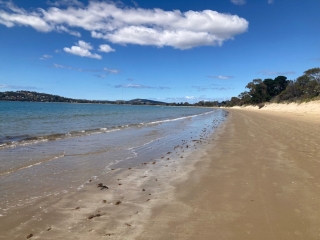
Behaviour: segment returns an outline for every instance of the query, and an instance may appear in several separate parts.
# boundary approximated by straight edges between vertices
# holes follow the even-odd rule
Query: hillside
[[[119,101],[97,100],[74,99],[73,99],[45,93],[41,93],[28,91],[18,91],[14,92],[12,91],[9,91],[5,92],[0,92],[0,101],[14,101],[37,102],[55,102],[78,103],[91,103],[114,104],[119,104],[142,105],[167,105],[167,103],[163,102],[156,101],[144,99],[136,99],[128,101],[118,100]]]

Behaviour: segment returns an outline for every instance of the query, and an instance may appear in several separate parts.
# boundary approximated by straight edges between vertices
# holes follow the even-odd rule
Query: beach
[[[177,185],[175,191],[175,199],[155,208],[149,222],[145,227],[143,233],[136,239],[286,239],[320,239],[320,175],[319,171],[320,163],[320,116],[298,112],[286,112],[274,111],[269,107],[269,111],[262,111],[255,109],[228,109],[229,115],[228,120],[224,127],[215,138],[214,143],[207,147],[204,154],[187,180]]]
[[[7,114],[13,114],[7,127],[1,128],[3,141],[10,140],[2,145],[0,152],[0,239],[100,239],[105,236],[114,239],[133,239],[141,234],[143,228],[149,220],[153,208],[174,198],[175,185],[186,179],[200,157],[192,157],[206,145],[213,141],[210,137],[226,119],[226,112],[220,109],[200,108],[186,108],[147,106],[121,106],[21,103],[1,103],[9,109]],[[28,137],[21,140],[22,136],[8,133],[21,129],[21,114],[10,110],[11,105],[24,106],[22,110],[29,108],[34,114],[29,113],[30,118],[25,117],[23,125],[32,127],[26,129]],[[48,129],[54,134],[48,135],[49,130],[42,136],[36,133]],[[54,126],[59,124],[68,130],[62,131]],[[47,112],[51,112],[51,117],[47,117]]]
[[[289,112],[273,111],[270,107],[262,111],[257,108],[230,108],[217,113],[217,118],[211,119],[204,115],[198,120],[187,119],[186,128],[182,126],[182,131],[166,138],[160,138],[133,151],[143,159],[138,158],[112,165],[107,173],[87,179],[80,190],[40,199],[29,205],[17,206],[5,216],[1,216],[0,239],[108,239],[278,239],[320,239],[320,120],[318,115],[299,112]],[[165,129],[167,125],[159,124],[155,128]],[[154,131],[153,127],[147,133]]]

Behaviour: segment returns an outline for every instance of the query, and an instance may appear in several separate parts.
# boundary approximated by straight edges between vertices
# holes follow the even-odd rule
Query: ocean
[[[176,163],[183,164],[183,157],[197,148],[196,144],[210,136],[226,118],[225,112],[220,109],[188,107],[144,106],[90,104],[12,102],[0,102],[0,220],[17,209],[36,204],[46,199],[84,191],[86,185],[95,180],[108,179],[116,173],[120,174],[124,169],[130,169],[144,164],[159,163],[159,168],[165,164],[161,161],[170,160],[165,155],[171,152],[170,159]]]

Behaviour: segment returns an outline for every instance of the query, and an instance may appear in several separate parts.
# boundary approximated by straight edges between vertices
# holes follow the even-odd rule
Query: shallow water
[[[40,142],[45,141],[104,132],[115,130],[130,126],[138,126],[155,122],[170,121],[174,119],[200,114],[212,110],[205,108],[181,107],[145,106],[115,105],[99,104],[81,104],[59,103],[18,102],[8,102],[0,101],[0,147],[14,146]]]
[[[187,138],[191,144],[193,140],[199,140],[205,128],[211,133],[219,126],[225,117],[224,111],[219,109],[183,108],[169,108],[168,113],[166,108],[150,107],[151,111],[163,111],[164,117],[159,112],[155,118],[139,116],[129,122],[128,126],[117,127],[75,136],[54,139],[56,140],[21,143],[0,149],[0,216],[5,216],[15,208],[30,204],[47,197],[83,191],[84,187],[90,180],[106,178],[113,173],[113,169],[120,171],[144,163],[148,163],[161,160],[165,154],[172,150],[175,146],[182,146]],[[192,147],[182,150],[177,147],[170,157],[176,159],[184,151],[192,151]],[[149,107],[141,107],[141,116]],[[140,122],[144,118],[149,120],[144,122]],[[177,112],[182,109],[180,116]],[[141,124],[132,124],[139,121]],[[133,107],[135,111],[139,108]],[[171,109],[175,109],[174,114]]]

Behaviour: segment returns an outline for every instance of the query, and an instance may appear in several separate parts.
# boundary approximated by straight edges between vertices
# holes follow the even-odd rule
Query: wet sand
[[[13,193],[11,199],[21,203],[16,204],[8,200],[10,208],[3,209],[4,215],[0,214],[0,239],[88,239],[92,240],[99,239],[134,239],[141,234],[143,229],[150,220],[152,209],[165,203],[174,201],[174,194],[175,186],[188,179],[189,174],[194,170],[195,163],[200,160],[204,151],[198,150],[213,143],[212,134],[220,125],[225,117],[225,112],[221,111],[217,117],[200,117],[203,121],[199,119],[192,124],[181,124],[182,132],[175,133],[172,129],[167,138],[160,138],[140,147],[145,150],[133,149],[138,157],[111,165],[107,173],[94,176],[86,179],[84,184],[76,190],[63,193],[57,191],[44,197],[34,198],[32,202],[28,203],[17,193]],[[40,177],[36,177],[41,187],[42,181],[51,181]],[[92,155],[92,164],[99,163]],[[23,181],[17,187],[24,187]],[[67,174],[75,174],[71,171]],[[25,181],[31,178],[27,176]],[[64,185],[69,183],[63,181]],[[55,161],[56,166],[60,165]],[[90,172],[93,167],[89,167]]]
[[[136,239],[228,239],[264,239],[268,240],[293,239],[320,239],[320,117],[316,114],[309,114],[305,112],[280,112],[238,109],[229,109],[229,119],[218,136],[212,136],[215,140],[205,148],[199,162],[197,162],[194,169],[186,180],[177,184],[172,199],[161,203],[154,208],[151,216],[143,231]]]

